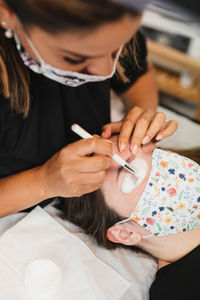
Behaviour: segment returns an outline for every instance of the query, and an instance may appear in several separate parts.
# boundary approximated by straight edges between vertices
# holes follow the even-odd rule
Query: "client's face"
[[[107,175],[101,190],[102,190],[105,200],[108,206],[114,210],[117,214],[124,218],[129,217],[135,207],[143,192],[145,188],[151,170],[152,156],[153,150],[157,147],[152,143],[151,143],[140,148],[135,156],[130,152],[129,148],[123,153],[119,153],[117,146],[117,135],[111,138],[113,145],[114,152],[120,156],[130,164],[136,171],[136,176],[132,175],[123,168],[113,161],[112,165],[107,172]]]

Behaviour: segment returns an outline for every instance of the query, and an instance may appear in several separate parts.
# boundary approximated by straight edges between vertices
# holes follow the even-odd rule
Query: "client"
[[[100,191],[84,195],[79,198],[69,198],[62,200],[58,206],[62,211],[63,217],[84,229],[85,232],[95,238],[97,242],[109,249],[113,249],[119,246],[131,246],[131,249],[140,249],[156,257],[169,262],[173,262],[187,254],[200,244],[200,167],[196,162],[172,152],[159,149],[155,145],[151,143],[142,147],[134,157],[128,149],[124,154],[118,153],[117,146],[117,136],[111,138],[115,153],[121,155],[136,170],[135,177],[113,162],[112,166],[107,172],[106,179]],[[198,151],[195,156],[198,157]]]

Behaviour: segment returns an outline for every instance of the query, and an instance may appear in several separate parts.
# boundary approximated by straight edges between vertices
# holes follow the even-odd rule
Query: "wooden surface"
[[[154,65],[158,61],[164,61],[166,65],[166,68],[155,65],[156,73],[157,82],[159,90],[165,93],[175,97],[189,102],[195,104],[196,108],[195,117],[196,119],[200,120],[200,61],[196,60],[181,52],[177,50],[164,46],[152,41],[148,41],[147,43],[150,60],[153,58]],[[167,68],[167,63],[177,66],[180,70],[184,71],[188,71],[192,73],[194,77],[194,81],[192,86],[187,88],[180,85],[180,78],[181,74],[170,71]]]
[[[192,72],[196,74],[200,74],[200,61],[190,57],[186,54],[182,52],[160,44],[159,43],[148,40],[147,43],[148,50],[151,55],[167,60],[177,65],[179,65],[184,69]]]

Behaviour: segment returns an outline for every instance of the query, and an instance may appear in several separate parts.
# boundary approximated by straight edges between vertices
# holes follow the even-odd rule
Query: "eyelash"
[[[119,167],[117,173],[117,180],[116,178],[117,182],[119,177],[121,170],[122,172],[123,167]]]
[[[82,63],[86,61],[86,59],[84,58],[80,60],[75,60],[71,58],[67,57],[64,57],[64,60],[69,63],[75,65],[81,64]],[[112,55],[113,59],[115,59],[117,52],[114,52]]]
[[[86,61],[86,59],[82,58],[84,59],[79,60],[75,60],[71,58],[67,57],[64,57],[64,60],[69,63],[72,64],[77,65],[82,63]]]

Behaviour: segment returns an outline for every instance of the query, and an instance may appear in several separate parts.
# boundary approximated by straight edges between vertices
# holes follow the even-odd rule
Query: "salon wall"
[[[190,15],[185,15],[172,8],[167,8],[159,3],[154,3],[149,5],[144,15],[142,25],[143,25],[142,30],[148,40],[149,60],[154,64],[156,71],[156,76],[158,85],[160,92],[160,104],[164,106],[172,109],[192,118],[200,121],[200,21]]]

